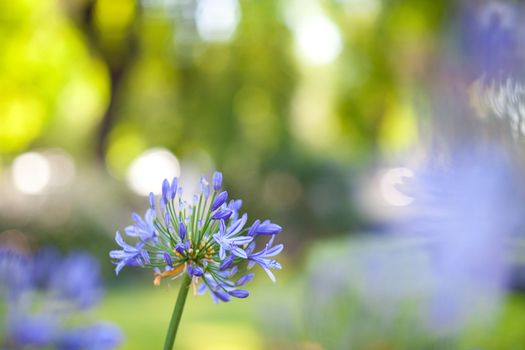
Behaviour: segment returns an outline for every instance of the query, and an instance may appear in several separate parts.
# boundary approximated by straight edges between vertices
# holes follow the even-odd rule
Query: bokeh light
[[[329,63],[338,57],[342,49],[342,39],[339,30],[331,20],[324,16],[318,15],[317,16],[307,17],[299,21],[295,30],[296,39],[298,52],[301,59],[304,59],[306,63],[316,65],[321,65]]]
[[[145,196],[152,192],[159,193],[161,184],[164,179],[171,179],[180,175],[180,166],[177,157],[167,150],[162,148],[152,148],[139,155],[130,165],[127,172],[127,182],[131,189],[137,194]]]
[[[43,192],[50,182],[51,174],[51,167],[47,158],[41,154],[36,152],[29,152],[20,155],[14,160],[12,168],[12,175],[14,184],[19,191],[25,194],[38,194]]]
[[[386,171],[384,173],[381,177],[380,184],[380,191],[383,198],[387,203],[393,206],[406,206],[413,202],[413,198],[407,195],[400,191],[398,187],[404,183],[404,180],[408,179],[414,176],[414,172],[408,168],[401,167],[399,168],[393,168]]]
[[[195,19],[198,32],[201,38],[206,41],[216,41],[221,42],[230,40],[234,34],[240,18],[240,10],[237,0],[198,0],[195,15]]]

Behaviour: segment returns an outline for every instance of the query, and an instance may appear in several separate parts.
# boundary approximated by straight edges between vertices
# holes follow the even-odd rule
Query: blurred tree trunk
[[[87,44],[93,55],[101,58],[106,64],[109,72],[110,84],[110,94],[107,108],[99,123],[94,144],[94,152],[101,163],[105,163],[105,158],[108,142],[108,136],[118,117],[119,101],[119,96],[127,74],[134,61],[137,53],[137,45],[138,39],[135,27],[140,15],[140,6],[137,5],[137,11],[133,19],[126,28],[122,28],[118,33],[112,33],[104,32],[103,28],[98,28],[95,20],[96,0],[89,0],[82,4],[72,4],[66,1],[63,4],[75,24],[84,35]],[[107,37],[115,36],[120,40],[108,40]]]

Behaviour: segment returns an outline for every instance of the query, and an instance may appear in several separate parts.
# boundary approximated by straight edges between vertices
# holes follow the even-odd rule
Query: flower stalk
[[[184,274],[181,284],[178,296],[173,311],[168,329],[165,340],[164,350],[172,350],[175,340],[179,324],[181,319],[191,282],[191,279],[188,274]]]

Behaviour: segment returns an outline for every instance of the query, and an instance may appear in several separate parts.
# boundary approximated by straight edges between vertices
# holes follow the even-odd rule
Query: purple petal
[[[212,217],[213,220],[227,220],[233,213],[233,211],[229,209],[223,209],[216,212],[215,213]]]
[[[135,226],[127,226],[124,230],[127,235],[133,237],[139,236],[138,235],[138,234]]]
[[[151,193],[150,191],[149,198],[149,202],[150,208],[154,210],[155,208],[155,196],[152,191]]]
[[[172,258],[170,254],[166,252],[164,252],[163,256],[165,261],[168,266],[173,267],[173,265]]]
[[[201,176],[200,183],[201,191],[205,198],[207,199],[209,196],[210,192],[210,188],[208,183],[205,177],[203,176]]]
[[[275,246],[270,249],[266,250],[265,254],[263,254],[267,257],[275,256],[276,255],[280,253],[283,249],[283,244],[278,244],[280,245]]]
[[[247,259],[248,257],[245,251],[240,248],[236,246],[232,246],[231,248],[231,252],[235,255],[242,258]]]
[[[259,226],[256,231],[257,234],[262,235],[274,235],[282,231],[282,227],[276,224],[272,223],[268,221],[266,221],[259,225]]]
[[[198,294],[201,295],[205,293],[206,289],[206,285],[205,283],[201,283],[198,288],[197,291]]]
[[[223,177],[221,172],[216,171],[213,175],[213,187],[215,191],[221,190],[220,189],[222,185]]]
[[[248,255],[251,255],[254,249],[255,249],[256,243],[255,241],[252,241],[249,245],[247,249],[244,250],[246,251]]]
[[[212,295],[213,294],[222,301],[225,302],[231,301],[229,295],[221,290],[215,290],[217,291],[212,291]]]
[[[248,234],[250,236],[255,236],[257,232],[257,228],[258,228],[260,224],[260,220],[257,219],[252,225],[249,229]]]
[[[263,266],[262,266],[264,270],[267,274],[271,280],[271,281],[275,283],[276,281],[276,279],[274,275],[270,269]]]
[[[171,225],[171,219],[169,211],[166,211],[164,217],[165,225],[167,226],[168,230]]]
[[[170,185],[167,179],[165,179],[162,184],[162,198],[165,204],[166,202],[167,204],[169,197],[170,199]]]
[[[186,249],[185,250],[185,245],[181,242],[180,242],[176,244],[175,250],[180,254],[182,254]]]
[[[221,264],[219,269],[222,271],[223,271],[230,267],[232,264],[234,260],[234,255],[229,255]]]
[[[178,178],[176,177],[174,177],[171,184],[171,189],[170,193],[171,195],[171,199],[174,199],[177,193],[178,183]]]
[[[236,285],[238,286],[242,286],[249,282],[250,281],[254,278],[254,273],[249,273],[245,275],[244,275],[237,280]]]
[[[126,262],[123,260],[119,262],[116,266],[115,271],[116,275],[120,274],[119,273],[122,269],[122,268],[126,266]]]
[[[134,211],[131,215],[132,220],[135,221],[136,224],[140,226],[144,226],[145,224],[141,217],[136,213]]]
[[[187,231],[186,232],[186,227],[184,223],[185,222],[181,222],[179,226],[179,236],[182,242],[185,239]]]
[[[222,244],[220,247],[219,254],[219,256],[221,260],[224,260],[226,256],[225,250]]]
[[[220,207],[225,203],[228,197],[228,195],[227,191],[223,191],[217,196],[211,206],[210,210],[213,211],[217,210]]]
[[[229,240],[232,244],[241,245],[249,244],[253,239],[253,237],[247,236],[240,236],[229,239]]]
[[[245,224],[247,220],[247,214],[245,214],[240,218],[242,219],[236,220],[233,224],[232,223],[228,229],[226,237],[227,236],[228,237],[236,234],[240,231],[241,231]]]
[[[194,266],[191,272],[192,275],[195,276],[199,277],[203,275],[204,274],[204,270],[200,267],[198,266]],[[190,266],[192,265],[188,265],[188,269]]]
[[[233,266],[230,270],[227,275],[227,277],[231,277],[235,275],[238,271],[238,266],[236,265],[234,266]],[[232,284],[233,285],[234,285],[233,281]]]
[[[249,292],[245,290],[234,290],[229,292],[228,293],[228,294],[234,297],[239,298],[245,298],[249,296]]]

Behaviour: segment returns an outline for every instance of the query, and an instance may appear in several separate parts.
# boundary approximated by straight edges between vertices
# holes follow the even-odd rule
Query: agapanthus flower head
[[[136,214],[131,215],[135,224],[125,229],[126,235],[138,238],[134,246],[126,243],[119,232],[116,233],[116,242],[123,249],[110,251],[110,257],[114,259],[117,275],[124,266],[139,266],[153,269],[155,273],[154,284],[158,286],[163,278],[175,278],[186,272],[191,278],[195,293],[201,294],[208,290],[216,302],[229,301],[231,297],[244,298],[248,296],[248,292],[239,288],[253,278],[253,274],[248,272],[238,273],[259,264],[274,282],[273,269],[281,269],[281,265],[273,258],[284,249],[282,244],[273,246],[274,238],[283,229],[278,225],[267,221],[256,220],[250,227],[246,227],[248,216],[239,212],[242,204],[241,200],[228,200],[228,192],[222,190],[222,174],[215,171],[211,184],[203,176],[200,181],[200,192],[193,197],[193,201],[189,203],[182,198],[182,189],[177,178],[173,179],[170,187],[168,179],[163,182],[159,204],[150,196],[150,206],[143,220]],[[255,251],[256,244],[255,239],[259,235],[270,236],[269,241],[261,251]]]

